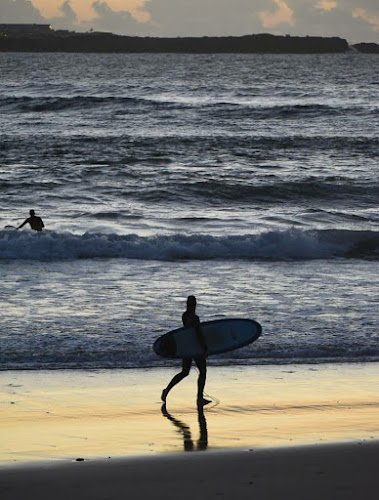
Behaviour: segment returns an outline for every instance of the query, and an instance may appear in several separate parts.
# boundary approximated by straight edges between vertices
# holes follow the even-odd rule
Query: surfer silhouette
[[[195,296],[190,295],[187,299],[187,307],[182,316],[183,325],[186,327],[191,327],[195,328],[200,344],[204,351],[204,355],[200,357],[194,358],[194,360],[199,370],[197,400],[197,405],[205,405],[211,402],[203,397],[203,393],[206,380],[206,357],[208,353],[207,347],[200,323],[199,317],[195,314],[197,302]],[[169,391],[190,373],[193,358],[182,358],[182,371],[174,376],[166,388],[162,392],[161,399],[165,404]]]
[[[41,218],[35,215],[35,211],[33,210],[29,210],[30,217],[25,220],[17,229],[21,229],[25,224],[29,223],[32,230],[38,231],[40,232],[44,228],[44,224]]]

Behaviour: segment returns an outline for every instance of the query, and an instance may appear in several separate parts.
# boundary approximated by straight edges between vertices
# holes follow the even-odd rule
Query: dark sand
[[[2,500],[24,500],[28,498],[43,500],[106,500],[122,498],[137,499],[221,499],[295,499],[320,500],[377,499],[379,490],[378,462],[379,458],[379,442],[332,445],[312,446],[218,452],[185,453],[171,454],[150,457],[67,463],[40,464],[6,467],[0,471],[0,496]]]

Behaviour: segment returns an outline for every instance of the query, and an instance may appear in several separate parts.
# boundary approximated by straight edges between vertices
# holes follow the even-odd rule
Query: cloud
[[[318,9],[323,10],[328,12],[337,7],[337,2],[332,0],[320,0],[316,5],[315,7]]]
[[[379,43],[379,9],[378,0],[270,0],[270,4],[265,0],[218,0],[0,0],[0,22],[19,22],[50,23],[57,27],[79,31],[86,31],[91,28],[101,31],[110,31],[118,34],[148,36],[204,36],[243,35],[268,31],[277,34],[335,36],[339,36],[347,39],[351,42],[362,41],[373,41]]]
[[[356,18],[360,18],[362,19],[371,25],[373,30],[379,32],[379,16],[376,16],[369,13],[364,9],[360,8],[358,8],[353,11],[353,17]]]
[[[65,0],[59,8],[61,15],[56,17],[50,18],[49,23],[55,28],[59,28],[64,29],[68,26],[73,28],[78,24],[78,20],[77,15],[73,9],[69,0]]]
[[[254,4],[251,0],[208,0],[147,0],[144,8],[149,12],[151,21],[154,25],[156,34],[161,35],[166,34],[170,36],[210,36],[233,35],[243,35],[262,31],[262,26],[258,16],[258,9],[263,10],[267,3],[263,0],[255,0]]]
[[[270,0],[273,9],[267,9],[267,0],[202,0],[146,0],[145,9],[150,15],[150,23],[154,30],[151,34],[162,36],[179,36],[192,35],[197,36],[240,35],[268,31],[279,34],[326,36],[339,36],[347,39],[352,42],[364,40],[379,42],[378,32],[374,31],[376,25],[374,21],[379,14],[378,0]],[[353,11],[359,7],[366,10],[369,14],[364,17],[353,17]]]
[[[129,11],[133,18],[141,22],[149,22],[149,15],[147,11],[146,11],[144,7],[146,0],[106,0],[107,3],[112,10],[116,12],[122,12]]]
[[[142,35],[148,32],[150,27],[148,21],[148,15],[146,18],[148,22],[141,22],[134,18],[132,14],[128,11],[115,11],[104,1],[97,0],[92,3],[92,6],[97,16],[92,20],[83,24],[100,31],[109,31],[109,32],[125,34],[131,36]]]
[[[319,3],[311,4],[309,0],[287,0],[287,2],[294,11],[294,25],[290,32],[291,34],[321,36],[338,36],[346,39],[351,43],[367,41],[379,42],[379,38],[378,33],[373,30],[371,25],[364,18],[353,17],[353,0],[337,0],[337,6],[329,11],[318,8]],[[369,6],[373,0],[357,0],[357,2],[365,3]]]
[[[38,9],[33,5],[31,1],[27,0],[0,0],[1,4],[0,13],[0,23],[42,23],[46,21],[41,15]]]
[[[282,24],[294,25],[293,16],[294,11],[282,0],[274,0],[274,2],[278,8],[274,11],[263,11],[259,12],[259,17],[262,23],[263,27],[268,28],[272,28]]]

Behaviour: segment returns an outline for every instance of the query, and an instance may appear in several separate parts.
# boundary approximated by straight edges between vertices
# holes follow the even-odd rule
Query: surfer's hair
[[[35,215],[35,212],[32,208],[29,212],[30,215],[33,216]]]

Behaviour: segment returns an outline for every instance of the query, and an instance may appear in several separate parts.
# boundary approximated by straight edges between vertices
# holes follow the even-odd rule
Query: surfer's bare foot
[[[164,389],[162,392],[161,396],[161,400],[165,403],[166,403],[166,400],[168,392],[167,389]]]
[[[197,400],[197,404],[203,406],[208,404],[211,403],[211,400],[208,400],[204,398],[198,398]]]

